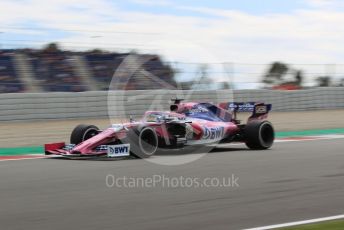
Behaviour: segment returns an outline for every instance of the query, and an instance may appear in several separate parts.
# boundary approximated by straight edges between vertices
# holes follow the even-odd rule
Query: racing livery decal
[[[224,127],[216,127],[212,128],[204,127],[204,134],[202,138],[202,139],[213,140],[222,139],[224,135]]]
[[[108,157],[116,157],[129,156],[130,150],[130,144],[123,144],[121,145],[108,145],[107,151],[108,155]]]

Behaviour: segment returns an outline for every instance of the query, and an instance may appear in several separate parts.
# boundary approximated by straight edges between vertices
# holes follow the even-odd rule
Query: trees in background
[[[323,76],[316,78],[317,87],[344,87],[344,78],[343,78],[338,81],[334,82],[332,77],[328,76]]]
[[[50,43],[48,44],[43,48],[43,52],[51,53],[55,53],[61,51],[61,49],[60,49],[58,44],[56,43]]]
[[[270,66],[266,73],[264,74],[262,82],[264,83],[266,88],[281,89],[301,89],[303,85],[304,81],[304,75],[301,70],[292,68],[288,65],[282,62],[273,62]],[[321,76],[313,78],[316,84],[314,85],[317,87],[344,87],[344,78],[340,79],[341,80],[335,79],[334,81],[333,76],[325,75],[326,76]]]
[[[282,81],[282,80],[288,71],[289,69],[288,65],[285,64],[280,62],[275,62],[273,63],[272,63],[269,69],[266,74],[265,74],[263,79],[263,83],[268,84],[274,85],[277,84]]]
[[[287,64],[280,62],[273,62],[270,67],[266,73],[263,77],[263,83],[264,83],[266,87],[270,88],[291,89],[298,89],[302,87],[303,79],[303,73],[301,70],[297,70],[289,67]],[[291,76],[292,78],[288,77]]]
[[[331,81],[332,83],[331,77],[327,76],[321,76],[323,77],[318,77],[316,80],[318,88],[319,87],[327,87],[331,86]]]
[[[340,81],[339,87],[340,85],[340,87],[344,87],[344,79],[343,77]]]

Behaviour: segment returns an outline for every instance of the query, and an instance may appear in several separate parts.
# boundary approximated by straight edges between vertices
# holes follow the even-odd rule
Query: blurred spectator
[[[154,55],[145,55],[131,54],[136,56],[134,57],[142,60],[137,62],[139,63],[143,62],[142,66],[139,66],[137,70],[132,68],[137,68],[137,66],[131,66],[128,64],[121,66],[123,69],[127,69],[126,73],[120,72],[114,72],[119,68],[123,61],[129,54],[103,53],[98,51],[84,55],[93,76],[102,86],[102,90],[107,90],[115,73],[116,83],[115,89],[124,90],[137,90],[160,89],[169,87],[171,88],[176,87],[176,83],[174,79],[174,73],[171,67],[164,65],[158,56]]]
[[[121,71],[116,73],[116,82],[115,89],[124,90],[141,90],[173,88],[177,86],[174,77],[174,72],[170,66],[164,64],[157,55],[144,55],[131,53],[136,61],[122,65],[123,61],[128,57],[129,53],[108,53],[97,50],[86,52],[74,53],[66,51],[61,51],[55,43],[47,45],[43,50],[26,49],[18,50],[0,50],[0,93],[20,92],[24,91],[24,86],[21,82],[15,71],[13,60],[14,53],[22,53],[27,59],[27,64],[31,65],[32,72],[37,84],[45,91],[60,92],[75,92],[84,91],[88,88],[83,84],[81,78],[75,73],[76,66],[72,56],[79,55],[84,57],[93,78],[98,82],[101,90],[108,90],[110,84],[116,70],[121,66]],[[140,64],[137,69],[136,62]]]
[[[4,50],[0,51],[0,93],[16,93],[23,92],[24,90],[24,86],[20,81],[14,67],[13,58],[13,52],[10,50]]]
[[[74,92],[85,91],[86,87],[82,85],[81,80],[79,76],[75,75],[74,69],[74,65],[73,61],[70,57],[69,53],[58,50],[56,46],[50,45],[43,51],[28,50],[24,51],[27,56],[29,61],[32,65],[32,67],[35,76],[45,91],[61,91]]]
[[[100,85],[101,90],[108,90],[110,83],[115,72],[121,63],[123,59],[127,54],[108,53],[104,53],[100,51],[93,51],[95,52],[90,52],[85,54],[85,59],[91,71],[91,74]]]

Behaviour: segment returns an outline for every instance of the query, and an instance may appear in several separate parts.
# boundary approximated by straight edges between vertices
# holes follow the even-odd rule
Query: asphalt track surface
[[[270,151],[249,151],[241,146],[219,148],[193,163],[177,166],[165,166],[153,164],[144,160],[93,161],[79,160],[41,159],[0,162],[0,228],[13,230],[18,229],[84,229],[223,229],[242,229],[342,214],[344,213],[344,139],[297,142],[276,143]],[[240,187],[182,188],[183,187],[170,188],[159,186],[148,188],[131,188],[107,187],[105,181],[108,173],[118,177],[150,177],[163,174],[169,178],[182,176],[202,178],[211,177],[229,177],[233,174],[239,178],[238,183]]]

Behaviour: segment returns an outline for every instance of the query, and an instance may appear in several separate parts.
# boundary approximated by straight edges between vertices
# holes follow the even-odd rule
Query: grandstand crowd
[[[116,72],[116,84],[115,89],[126,90],[143,90],[167,88],[177,86],[174,77],[174,72],[170,66],[163,63],[159,56],[155,55],[124,53],[113,53],[97,50],[86,52],[81,52],[61,51],[56,45],[52,44],[41,50],[33,49],[22,49],[0,50],[0,93],[40,92],[44,91],[51,92],[78,92],[90,90],[108,90],[115,72],[123,61],[129,55],[134,55],[137,60],[143,60],[139,69],[132,70],[130,65],[122,66],[120,73]]]

